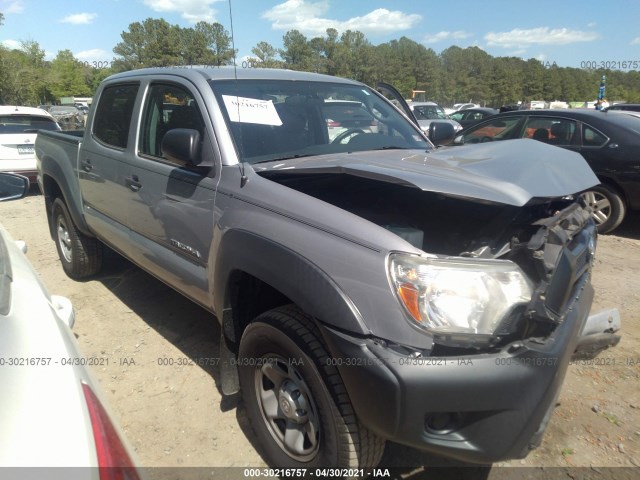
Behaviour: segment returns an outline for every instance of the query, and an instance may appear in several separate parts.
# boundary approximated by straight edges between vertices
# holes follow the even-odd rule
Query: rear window
[[[126,148],[128,140],[129,127],[131,122],[133,109],[139,85],[126,84],[128,85],[117,85],[106,87],[103,91],[96,110],[92,133],[98,140],[107,145],[122,148]]]
[[[32,115],[0,115],[0,134],[27,133],[36,133],[37,130],[60,130],[58,124],[51,118]]]

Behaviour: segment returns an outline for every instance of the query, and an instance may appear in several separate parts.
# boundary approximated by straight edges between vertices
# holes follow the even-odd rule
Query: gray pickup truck
[[[593,355],[618,341],[616,311],[589,317],[593,294],[590,278],[597,233],[588,211],[575,194],[599,182],[580,155],[528,139],[437,149],[402,110],[376,90],[350,80],[282,70],[217,68],[166,68],[134,71],[111,76],[100,85],[84,132],[40,132],[36,142],[39,186],[45,197],[50,230],[66,274],[76,279],[99,274],[105,244],[211,312],[221,324],[220,348],[222,389],[225,394],[241,391],[262,454],[271,466],[293,468],[367,468],[378,464],[386,439],[464,461],[485,463],[523,457],[540,443],[572,355]]]

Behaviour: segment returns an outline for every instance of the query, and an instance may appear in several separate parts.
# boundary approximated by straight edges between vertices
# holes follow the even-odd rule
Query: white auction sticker
[[[282,122],[271,100],[265,100],[250,98],[225,95],[222,95],[223,100],[231,121],[234,122],[260,124],[266,125],[281,126]]]

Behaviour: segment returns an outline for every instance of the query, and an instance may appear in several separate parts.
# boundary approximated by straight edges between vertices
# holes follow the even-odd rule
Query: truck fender
[[[220,354],[220,376],[223,395],[231,395],[239,391],[239,383],[236,356],[235,352],[245,325],[237,325],[231,309],[231,279],[234,272],[241,271],[252,276],[269,285],[284,295],[304,311],[321,322],[365,336],[367,331],[360,313],[349,298],[329,276],[309,260],[283,245],[245,230],[235,229],[224,232],[217,254],[214,281],[214,306],[221,323]]]
[[[367,335],[369,332],[357,308],[351,300],[329,276],[311,261],[285,246],[251,232],[239,229],[232,229],[224,233],[219,246],[216,261],[214,281],[214,306],[216,312],[223,312],[230,307],[229,280],[233,272],[241,271],[251,275],[279,291],[304,311],[322,322],[340,329],[349,331],[356,335]]]
[[[42,186],[45,197],[47,215],[50,231],[52,227],[51,208],[54,193],[48,187],[47,176],[55,183],[67,206],[68,210],[77,229],[82,233],[90,237],[94,237],[87,225],[81,210],[82,201],[81,196],[77,182],[77,177],[69,166],[69,171],[65,173],[59,162],[49,155],[44,155],[40,160],[41,164],[40,171],[41,171],[43,184]],[[71,184],[69,179],[75,180],[75,185]]]

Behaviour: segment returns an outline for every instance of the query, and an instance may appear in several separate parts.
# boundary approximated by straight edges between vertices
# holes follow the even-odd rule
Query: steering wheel
[[[341,143],[344,139],[353,135],[357,135],[366,133],[365,131],[359,128],[349,128],[335,137],[331,143],[334,144]]]

